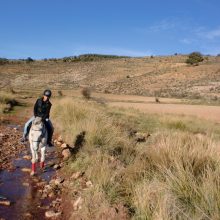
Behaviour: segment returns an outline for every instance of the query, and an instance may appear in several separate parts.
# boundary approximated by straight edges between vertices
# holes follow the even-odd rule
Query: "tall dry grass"
[[[2,91],[0,91],[0,103],[6,103],[11,100],[15,98],[15,95],[11,94],[13,93]]]
[[[219,150],[217,144],[212,141],[208,138],[200,139],[190,134],[179,132],[173,132],[175,133],[161,134],[156,135],[152,144],[145,149],[141,149],[139,153],[139,161],[145,164],[144,169],[145,173],[138,186],[134,185],[133,189],[134,193],[134,197],[133,200],[137,211],[135,217],[136,218],[145,219],[147,215],[151,219],[179,219],[215,219],[219,218],[220,205],[219,176],[220,167]],[[138,163],[133,165],[138,168]],[[144,194],[147,197],[144,199]]]
[[[72,218],[79,216],[83,219],[156,219],[220,219],[220,165],[219,144],[217,139],[213,138],[211,134],[200,137],[192,133],[194,125],[187,120],[182,119],[185,125],[184,129],[178,124],[174,126],[166,125],[165,119],[157,118],[141,115],[143,121],[152,123],[140,125],[140,118],[135,116],[135,112],[123,112],[122,110],[117,114],[112,110],[94,103],[70,99],[62,99],[56,102],[52,115],[57,128],[68,142],[73,145],[76,135],[83,131],[86,132],[86,142],[80,151],[70,160],[66,166],[66,171],[71,172],[80,171],[85,172],[85,176],[92,181],[93,187],[88,191],[83,191],[82,196],[84,200],[81,211],[74,212]],[[128,136],[127,129],[128,124],[134,128],[148,130],[152,130],[152,135],[145,143],[135,144],[133,139]],[[120,204],[123,204],[124,210],[117,213],[111,211]],[[154,128],[161,123],[163,120],[164,126],[159,129]],[[76,189],[77,185],[73,183],[72,190]],[[120,119],[126,120],[123,124]],[[203,124],[204,129],[207,124]],[[173,121],[177,120],[174,116]]]
[[[14,100],[15,96],[16,95],[11,94],[13,93],[2,91],[0,91],[0,114],[3,114],[7,108],[7,103],[12,100]]]

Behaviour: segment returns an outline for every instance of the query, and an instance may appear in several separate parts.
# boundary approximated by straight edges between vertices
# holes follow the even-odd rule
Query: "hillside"
[[[47,87],[58,90],[75,89],[83,87],[89,87],[98,92],[121,94],[127,94],[149,96],[174,97],[182,98],[183,97],[194,98],[207,97],[213,99],[217,99],[220,88],[220,57],[214,57],[210,56],[206,58],[204,62],[198,66],[189,66],[185,64],[186,56],[179,56],[131,58],[122,58],[112,59],[108,58],[90,61],[66,62],[62,60],[48,61],[37,61],[28,63],[24,62],[0,65],[0,75],[1,79],[0,84],[1,89],[9,87],[16,89],[28,89],[26,90],[42,89],[42,87]]]

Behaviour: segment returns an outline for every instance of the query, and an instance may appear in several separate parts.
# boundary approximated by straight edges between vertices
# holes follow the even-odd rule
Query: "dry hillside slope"
[[[29,63],[22,62],[19,64],[13,63],[0,66],[0,88],[2,89],[10,86],[15,89],[40,89],[43,87],[49,87],[52,89],[58,89],[62,90],[79,88],[84,86],[89,87],[99,92],[151,96],[174,97],[185,97],[194,98],[205,97],[216,98],[220,89],[220,57],[207,57],[204,62],[197,66],[188,66],[185,64],[186,56],[168,56],[166,57],[155,57],[106,59],[95,61],[63,62],[62,60],[54,61],[37,61]]]

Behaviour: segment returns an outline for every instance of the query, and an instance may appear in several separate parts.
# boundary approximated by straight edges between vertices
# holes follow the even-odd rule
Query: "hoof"
[[[35,176],[36,173],[32,171],[30,174],[30,176]]]

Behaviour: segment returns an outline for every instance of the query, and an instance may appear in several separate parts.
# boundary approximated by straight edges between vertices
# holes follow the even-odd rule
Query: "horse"
[[[48,135],[46,127],[42,119],[43,118],[37,117],[36,116],[32,123],[29,134],[30,150],[31,148],[32,157],[32,161],[31,159],[32,165],[32,169],[31,174],[32,176],[36,174],[36,163],[39,162],[38,154],[39,150],[41,152],[40,167],[42,169],[44,169],[45,153],[46,148],[47,144]]]

